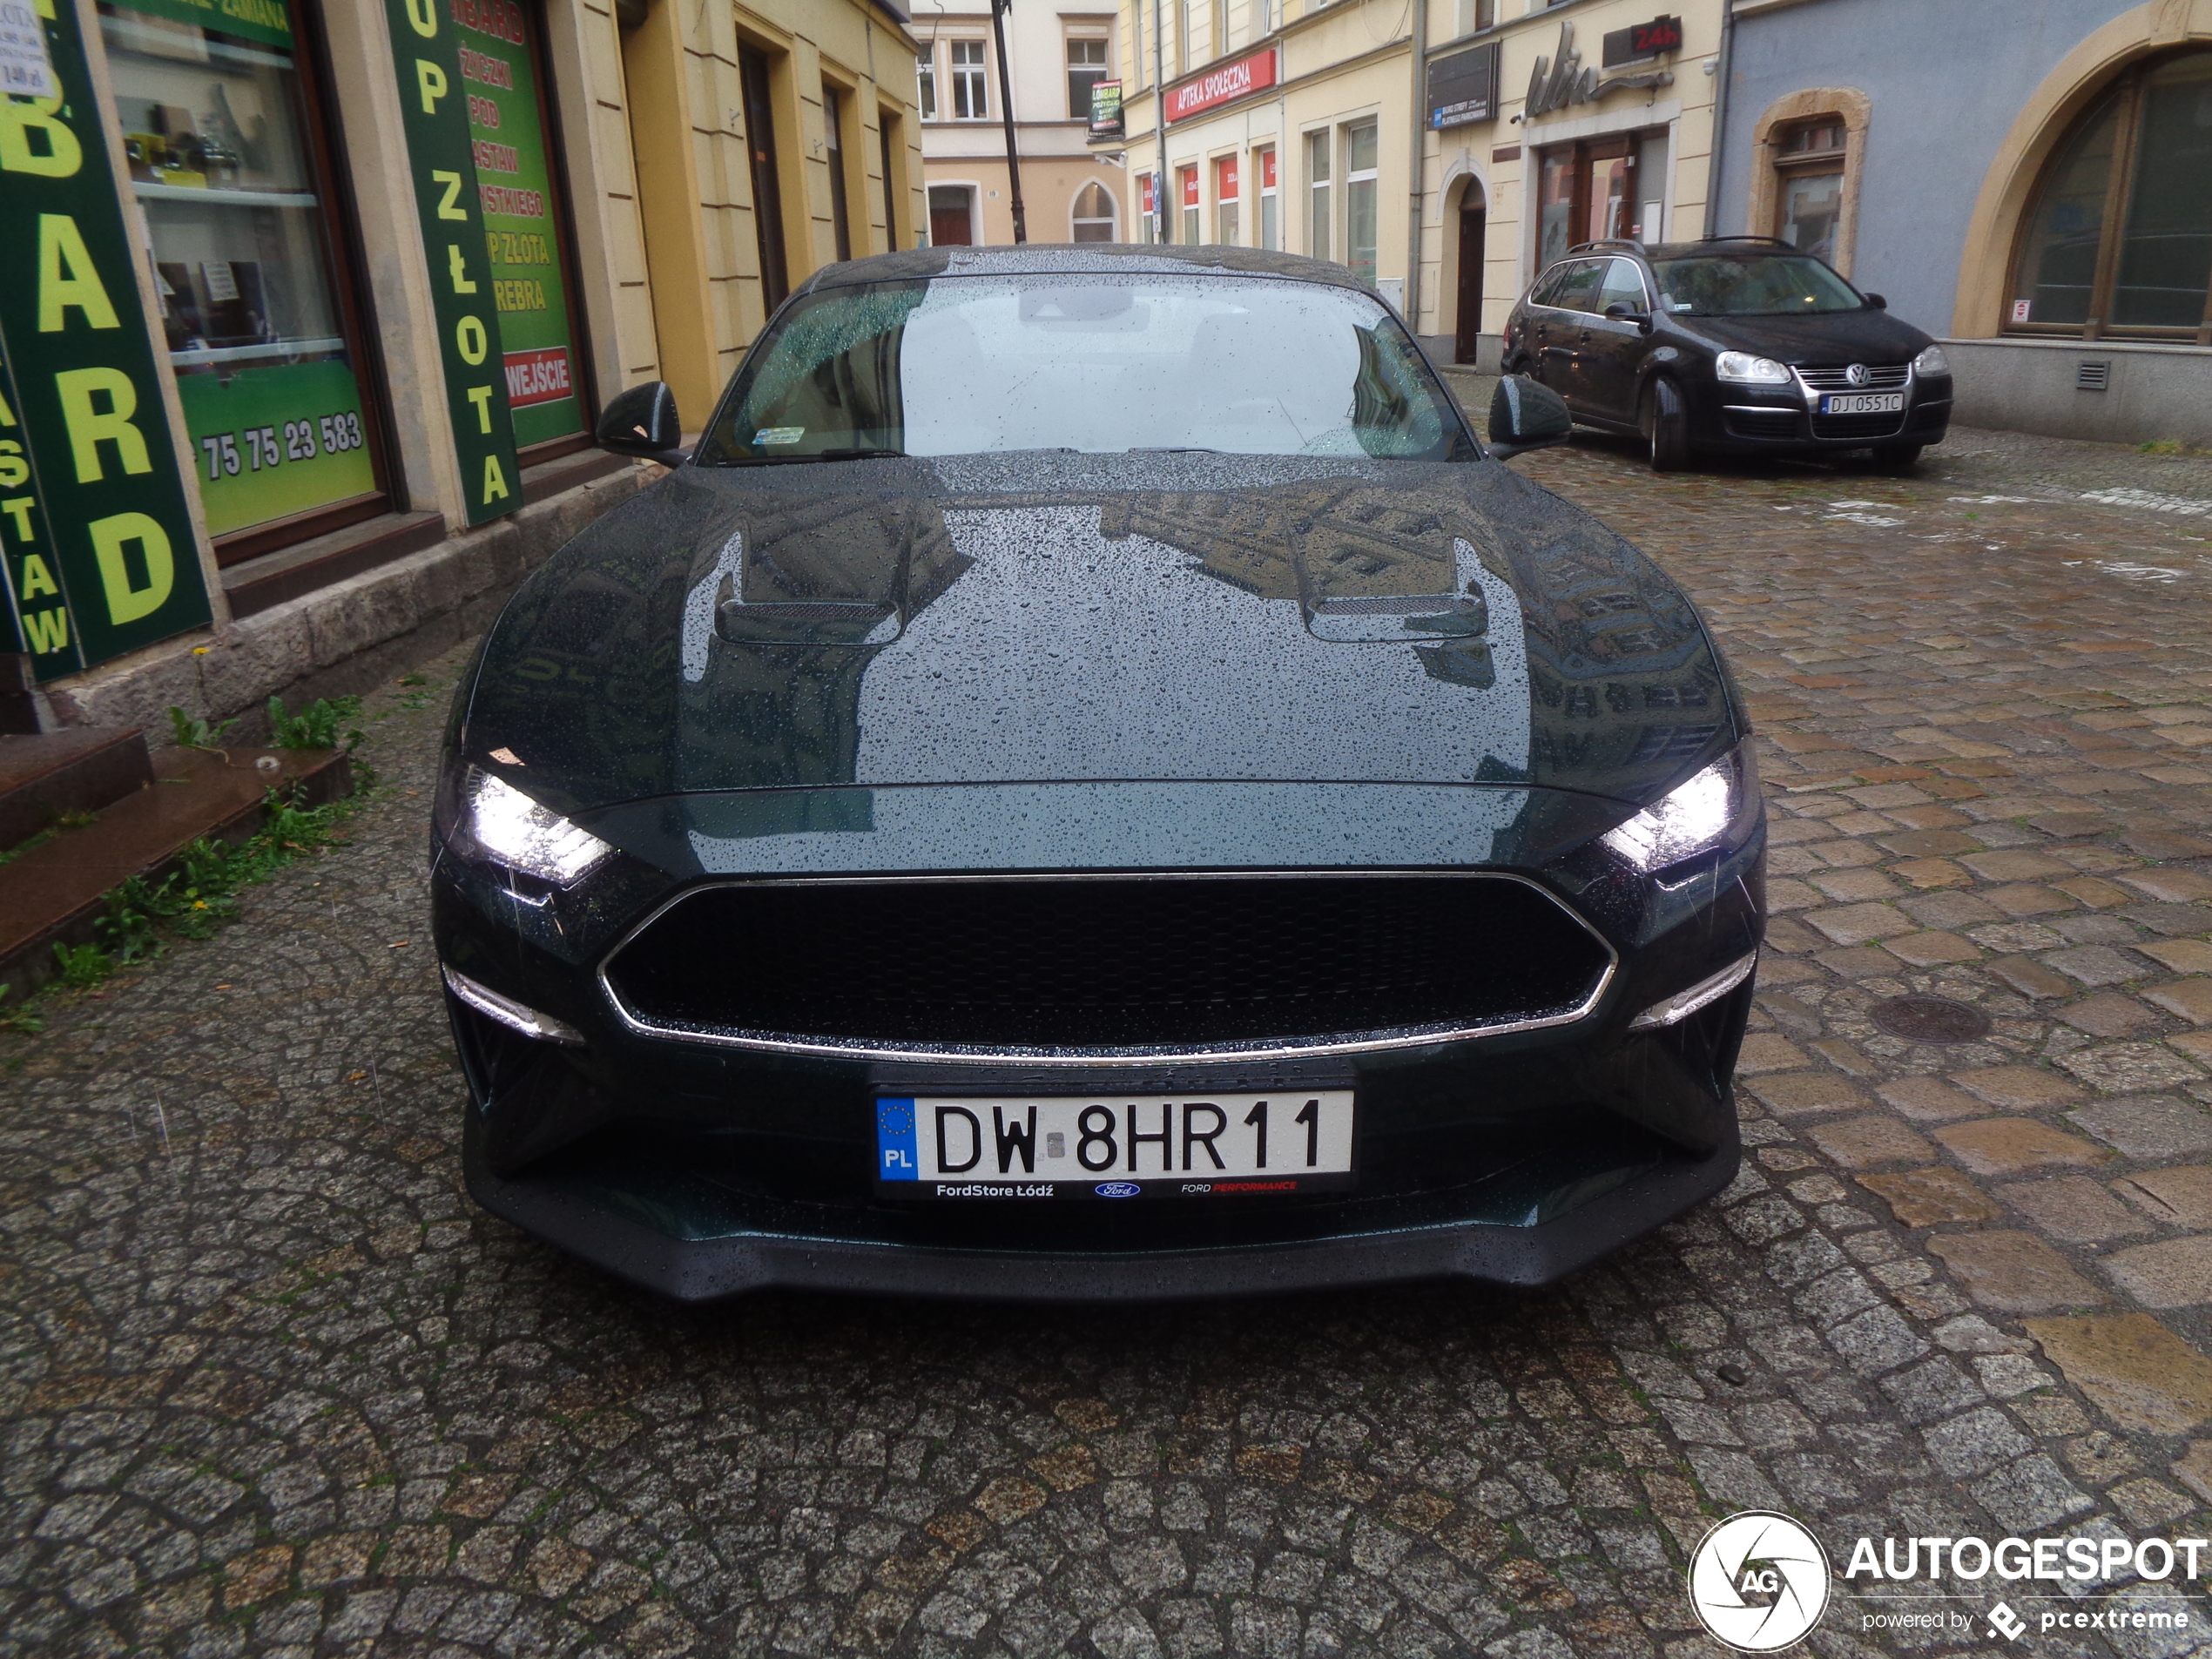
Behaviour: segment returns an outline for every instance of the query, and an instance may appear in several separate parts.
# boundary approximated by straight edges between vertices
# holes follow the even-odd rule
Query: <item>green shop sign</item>
[[[163,406],[163,376],[145,327],[133,261],[73,5],[64,0],[37,0],[56,93],[49,98],[0,97],[0,540],[16,632],[42,682],[116,657],[211,621],[190,509]]]
[[[498,310],[476,181],[468,105],[454,25],[443,13],[443,0],[386,0],[415,191],[432,286],[454,442],[471,524],[513,511],[522,504]]]

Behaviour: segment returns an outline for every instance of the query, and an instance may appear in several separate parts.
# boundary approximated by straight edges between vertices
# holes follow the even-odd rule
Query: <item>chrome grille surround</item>
[[[725,880],[697,884],[671,897],[625,933],[604,955],[597,971],[603,995],[624,1027],[635,1035],[760,1052],[858,1060],[1084,1067],[1231,1062],[1381,1052],[1560,1027],[1585,1019],[1602,1003],[1619,969],[1619,956],[1610,941],[1575,909],[1538,881],[1507,871],[1315,869],[1267,871],[894,876]],[[640,1017],[622,998],[609,973],[624,951],[672,909],[705,891],[724,888],[881,887],[914,884],[1115,881],[1198,881],[1311,880],[1319,878],[1507,881],[1538,894],[1599,948],[1604,961],[1580,1001],[1569,1008],[1520,1018],[1329,1033],[1309,1040],[1278,1038],[1247,1042],[1133,1047],[995,1047],[971,1044],[899,1044],[787,1032],[671,1025]]]

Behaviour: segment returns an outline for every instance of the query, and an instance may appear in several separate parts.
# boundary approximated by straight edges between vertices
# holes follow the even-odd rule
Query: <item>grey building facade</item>
[[[1773,235],[1821,253],[1900,316],[1942,339],[1959,376],[1959,421],[2120,442],[2212,440],[2212,0],[2040,0],[2026,7],[1913,0],[1734,0],[1722,57],[1726,99],[1710,227],[1718,233]]]

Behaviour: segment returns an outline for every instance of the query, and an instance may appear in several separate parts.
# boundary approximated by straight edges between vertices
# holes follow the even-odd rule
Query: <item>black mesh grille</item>
[[[606,969],[610,988],[633,1018],[654,1027],[928,1052],[962,1049],[1202,1049],[1213,1045],[1310,1044],[1333,1037],[1433,1026],[1484,1026],[1563,1015],[1581,1007],[1601,981],[1609,954],[1556,902],[1524,883],[1498,878],[1322,876],[722,886],[698,890],[671,907],[617,953]]]
[[[1813,415],[1812,427],[1814,436],[1824,439],[1887,437],[1895,435],[1901,428],[1906,417],[1903,411],[1876,414],[1841,415]]]
[[[1742,408],[1731,408],[1724,410],[1725,421],[1730,435],[1757,438],[1793,438],[1801,435],[1803,416],[1790,409],[1756,410]]]

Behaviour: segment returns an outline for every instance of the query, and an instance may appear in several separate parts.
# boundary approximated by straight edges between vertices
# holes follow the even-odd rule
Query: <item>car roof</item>
[[[938,276],[1069,275],[1217,275],[1270,278],[1351,288],[1372,294],[1377,291],[1344,265],[1300,255],[1224,245],[1089,244],[930,247],[867,257],[822,266],[798,287],[797,293],[874,282],[924,280]]]
[[[1606,239],[1575,245],[1552,264],[1564,263],[1567,260],[1611,257],[1639,258],[1650,262],[1698,257],[1802,256],[1802,250],[1772,237],[1730,236],[1649,246],[1624,239]]]

